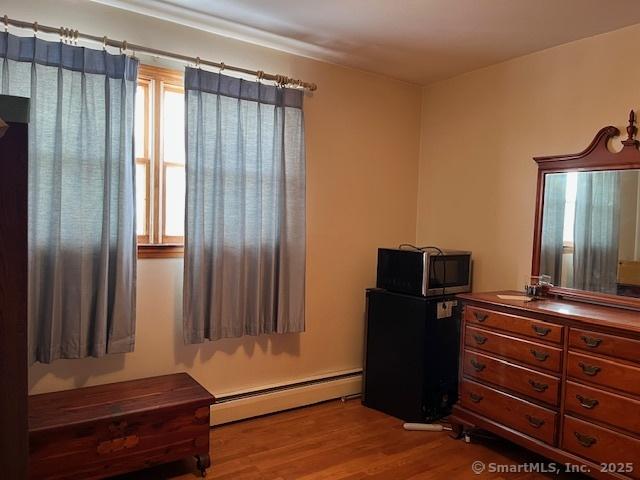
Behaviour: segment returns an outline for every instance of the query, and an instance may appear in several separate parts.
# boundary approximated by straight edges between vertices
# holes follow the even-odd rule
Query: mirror
[[[590,143],[582,152],[563,155],[538,156],[533,158],[538,166],[537,188],[531,274],[533,279],[546,274],[551,277],[552,287],[545,286],[545,296],[626,308],[640,311],[640,140],[636,139],[636,116],[633,110],[629,112],[625,138],[621,136],[621,129],[611,125],[601,128]],[[614,140],[623,147],[613,147]]]
[[[625,170],[575,171],[545,174],[540,249],[539,273],[549,275],[554,286],[609,294],[640,298],[640,169]]]

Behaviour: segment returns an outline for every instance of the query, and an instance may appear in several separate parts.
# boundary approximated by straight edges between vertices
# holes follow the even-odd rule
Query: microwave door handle
[[[429,284],[428,286],[429,280],[429,255],[427,251],[424,251],[422,255],[423,267],[423,275],[422,284],[421,288],[422,296],[426,297],[428,294]]]

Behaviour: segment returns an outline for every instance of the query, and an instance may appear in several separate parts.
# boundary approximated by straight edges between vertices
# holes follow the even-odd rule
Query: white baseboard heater
[[[354,396],[360,394],[362,389],[362,368],[311,377],[289,382],[274,384],[256,388],[216,395],[216,402],[212,407],[211,425],[217,425],[299,407],[337,398]]]

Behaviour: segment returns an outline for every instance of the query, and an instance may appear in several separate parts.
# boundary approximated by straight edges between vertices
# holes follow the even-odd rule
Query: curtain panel
[[[545,183],[544,206],[542,224],[540,264],[540,275],[550,275],[553,284],[559,287],[562,283],[562,268],[564,240],[565,207],[566,199],[567,174],[552,174],[546,176]]]
[[[574,232],[574,288],[585,290],[616,294],[619,245],[620,171],[603,171],[601,172],[578,172],[578,178]]]
[[[134,100],[138,61],[126,56],[28,37],[18,37],[5,33],[0,35],[0,63],[1,93],[30,97],[29,168],[29,345],[31,361],[50,362],[59,358],[77,358],[133,351],[135,320],[136,239],[135,216],[135,165],[133,155]]]
[[[303,91],[276,87],[187,67],[185,74],[186,130],[186,200],[184,286],[184,343],[198,343],[209,340],[247,335],[299,332],[304,330],[305,260],[305,156],[303,122]]]

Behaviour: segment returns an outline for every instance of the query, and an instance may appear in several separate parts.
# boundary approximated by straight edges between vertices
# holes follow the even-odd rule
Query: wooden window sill
[[[181,244],[138,244],[138,258],[141,259],[166,258],[182,258],[184,253],[184,246]]]

